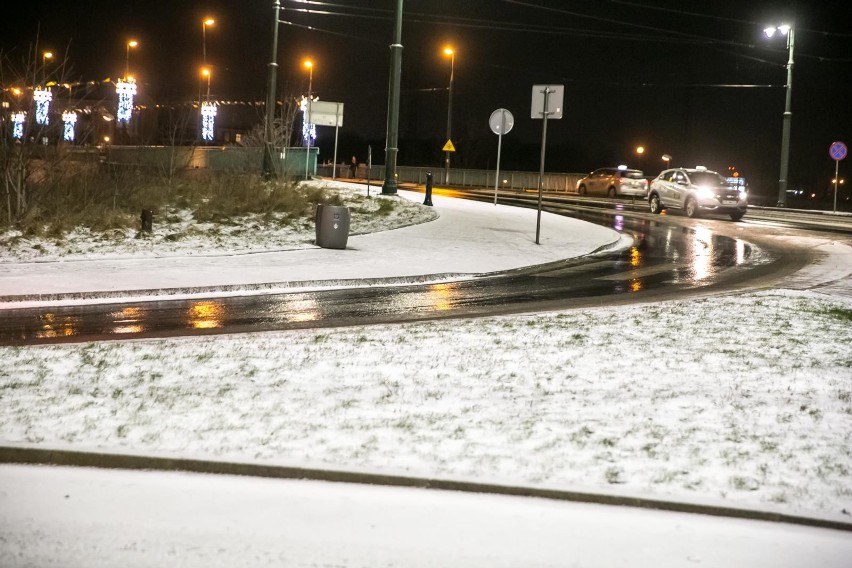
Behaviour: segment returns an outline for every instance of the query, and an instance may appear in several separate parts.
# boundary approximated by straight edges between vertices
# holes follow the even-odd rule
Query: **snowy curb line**
[[[791,524],[852,532],[852,522],[750,509],[681,502],[553,489],[484,483],[446,479],[414,477],[373,473],[205,460],[87,452],[19,447],[0,446],[0,464],[18,464],[87,467],[109,469],[171,471],[284,479],[290,479],[415,488],[549,499],[561,501],[628,507]]]
[[[390,286],[412,284],[421,284],[469,278],[475,275],[460,273],[442,273],[444,274],[420,275],[381,278],[293,281],[247,284],[219,285],[196,287],[80,292],[0,296],[0,309],[17,307],[2,305],[27,302],[54,302],[66,300],[107,300],[112,299],[121,300],[133,298],[139,301],[153,301],[165,299],[174,299],[173,296],[230,293],[238,292],[301,291],[322,288],[344,288]]]
[[[578,257],[500,271],[481,273],[444,273],[376,278],[288,281],[262,283],[147,289],[12,295],[0,296],[0,310],[20,308],[15,304],[32,303],[60,303],[66,301],[90,300],[94,301],[115,300],[152,301],[176,299],[187,296],[213,296],[221,294],[284,293],[323,289],[341,289],[367,287],[384,287],[429,284],[480,278],[488,278],[562,267],[568,262],[579,263],[590,261],[597,255],[614,253],[632,246],[635,240],[627,235],[621,235],[618,239],[599,247],[587,254]]]

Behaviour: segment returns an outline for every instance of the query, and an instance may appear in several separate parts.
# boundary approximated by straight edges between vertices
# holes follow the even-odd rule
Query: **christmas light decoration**
[[[75,127],[77,120],[77,116],[76,112],[70,111],[62,113],[62,119],[64,124],[63,139],[69,142],[73,142],[75,138]]]
[[[316,125],[307,122],[307,98],[303,97],[301,100],[300,107],[304,117],[302,128],[302,136],[305,143],[316,141]]]
[[[118,123],[128,124],[131,118],[133,106],[133,99],[137,92],[137,87],[135,81],[131,76],[125,80],[121,79],[116,82],[116,90],[118,97],[118,106],[116,119]]]
[[[214,130],[215,118],[217,114],[217,107],[214,103],[204,102],[201,107],[202,123],[202,139],[207,142],[214,140]]]
[[[42,125],[47,125],[49,121],[49,109],[50,103],[53,97],[51,91],[36,88],[33,93],[33,97],[35,101],[36,105],[35,115],[36,123]]]
[[[13,124],[13,130],[12,134],[14,138],[19,140],[23,138],[24,128],[24,124],[26,117],[26,112],[15,112],[17,113],[12,113],[11,117]]]

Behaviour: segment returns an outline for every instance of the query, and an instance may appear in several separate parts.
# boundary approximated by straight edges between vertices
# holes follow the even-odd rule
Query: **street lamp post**
[[[49,51],[44,51],[42,58],[42,66],[43,82],[46,83],[47,70],[46,69],[47,61],[53,58],[53,53]]]
[[[126,51],[125,74],[125,80],[130,76],[129,67],[129,57],[130,49],[138,46],[138,42],[135,40],[129,40],[126,44]]]
[[[385,179],[382,188],[382,194],[397,194],[396,168],[398,149],[398,127],[402,56],[402,46],[401,42],[402,24],[403,0],[397,0],[395,17],[394,42],[390,47],[391,51],[388,106],[386,144]]]
[[[268,68],[267,93],[266,108],[264,125],[265,129],[265,138],[262,171],[264,178],[269,179],[275,176],[273,164],[273,124],[275,108],[276,92],[276,78],[278,65],[277,62],[279,15],[280,11],[280,0],[274,0],[273,5],[274,14],[273,25],[273,36],[271,58]]]
[[[206,28],[214,24],[215,20],[211,18],[205,18],[202,22],[202,45],[203,65],[205,66],[207,65],[206,54]]]
[[[447,128],[447,138],[448,144],[451,140],[452,114],[452,100],[454,73],[454,62],[455,52],[452,47],[445,47],[443,53],[451,58],[451,69],[449,82],[448,97]],[[449,184],[450,156],[450,152],[445,150],[445,184]]]
[[[668,154],[663,154],[661,158],[665,163],[666,161],[666,169],[668,169],[671,165],[672,160],[672,156]]]
[[[206,77],[207,81],[207,85],[205,101],[209,102],[210,97],[211,79],[212,73],[210,68],[206,67],[201,70],[202,77]]]
[[[306,112],[303,120],[304,128],[306,132],[307,144],[305,175],[306,181],[309,177],[309,167],[311,143],[311,130],[309,121],[311,117],[312,91],[312,77],[314,64],[312,60],[308,59],[303,62],[303,66],[309,70],[309,78],[308,95],[306,105]]]
[[[790,136],[792,115],[791,108],[792,84],[792,74],[794,62],[794,30],[792,26],[785,24],[777,27],[771,26],[764,29],[766,36],[771,38],[777,32],[786,37],[788,53],[786,89],[785,100],[785,109],[783,117],[782,140],[781,158],[779,180],[779,190],[777,206],[783,208],[786,204],[786,193],[788,182],[788,176],[790,149]]]

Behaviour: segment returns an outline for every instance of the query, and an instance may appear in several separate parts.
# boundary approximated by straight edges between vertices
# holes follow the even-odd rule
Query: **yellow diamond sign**
[[[456,150],[451,140],[448,139],[446,143],[442,149],[442,151],[447,152],[455,152]]]

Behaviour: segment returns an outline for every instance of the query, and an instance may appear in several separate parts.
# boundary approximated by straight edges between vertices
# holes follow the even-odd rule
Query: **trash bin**
[[[350,221],[350,212],[348,207],[342,206],[334,206],[318,204],[316,211],[316,245],[325,248],[345,249],[347,244]]]

